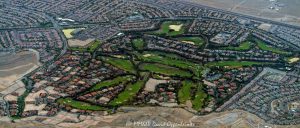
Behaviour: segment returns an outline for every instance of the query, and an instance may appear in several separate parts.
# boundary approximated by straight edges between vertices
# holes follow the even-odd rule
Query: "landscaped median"
[[[25,98],[29,95],[30,91],[31,90],[25,90],[25,91],[22,95],[17,98],[18,109],[17,116],[13,116],[10,118],[15,119],[20,119],[22,116],[23,110],[24,112],[25,104]]]

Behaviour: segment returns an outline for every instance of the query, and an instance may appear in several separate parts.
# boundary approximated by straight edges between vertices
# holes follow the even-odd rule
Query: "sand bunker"
[[[170,25],[169,28],[175,31],[180,31],[183,25],[184,24],[179,24],[181,25]]]
[[[300,58],[296,57],[294,58],[289,59],[289,63],[294,63],[299,61],[300,59]]]
[[[125,59],[123,58],[127,58],[125,56],[121,55],[113,55],[113,57]]]
[[[147,82],[144,89],[145,90],[149,92],[154,92],[157,85],[163,83],[167,83],[167,81],[165,80],[159,80],[151,78],[147,81]]]
[[[196,45],[195,44],[195,43],[191,41],[181,41],[188,44]]]
[[[151,57],[153,55],[151,54],[147,54],[143,55],[143,57]]]

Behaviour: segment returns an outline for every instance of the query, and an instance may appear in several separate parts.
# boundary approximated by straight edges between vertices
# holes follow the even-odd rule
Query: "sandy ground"
[[[26,74],[31,71],[37,68],[39,64],[37,55],[33,52],[29,51],[26,51],[15,54],[13,54],[2,56],[0,56],[0,91],[1,91],[9,86],[15,81],[19,79]]]
[[[85,46],[89,44],[90,43],[96,39],[79,40],[80,39],[69,39],[68,42],[69,46],[73,47],[76,46]]]
[[[73,37],[73,35],[71,33],[77,29],[64,29],[62,30],[64,34],[66,37],[67,39],[68,37],[68,39]]]
[[[181,42],[189,44],[195,45],[195,43],[191,41],[181,41]]]
[[[289,63],[294,63],[299,61],[300,59],[300,58],[296,57],[294,58],[289,59]]]
[[[151,54],[146,54],[142,56],[146,57],[151,57],[153,55]]]
[[[39,63],[38,62],[37,56],[33,52],[29,51],[23,51],[25,52],[20,52],[15,54],[1,55],[0,56],[0,71],[3,70],[9,70],[16,67],[26,65],[31,63],[35,64]],[[0,76],[1,78],[1,74]]]
[[[18,79],[18,78],[20,78],[15,75],[11,75],[11,76],[4,77],[0,77],[0,91],[2,91],[7,88],[11,83],[12,85],[12,82]]]
[[[75,34],[77,30],[77,32],[85,29],[86,28],[72,28],[70,29],[64,29],[62,30],[67,39],[73,38],[73,35],[72,35],[75,31]]]
[[[180,31],[183,25],[184,24],[179,24],[181,25],[170,25],[169,28],[174,30],[175,31]]]
[[[147,82],[145,86],[144,90],[150,92],[154,92],[156,87],[158,84],[167,83],[167,81],[165,80],[159,80],[151,78],[147,81]]]
[[[283,8],[281,6],[279,10],[272,9],[274,10],[270,9],[269,8],[274,5],[268,0],[186,0],[184,1],[196,2],[203,5],[214,7],[226,10],[244,14],[268,19],[281,22],[300,26],[300,10],[299,5],[300,7],[300,1],[298,0],[276,0],[280,2],[279,3],[283,4]]]
[[[64,112],[60,112],[57,116],[47,118],[43,117],[38,118],[44,118],[44,120],[40,122],[34,121],[36,117],[32,117],[23,119],[16,122],[17,123],[0,122],[0,128],[5,127],[52,127],[57,126],[61,127],[84,128],[101,128],[105,127],[122,128],[142,128],[149,127],[149,123],[153,125],[156,124],[156,125],[161,124],[165,128],[171,128],[171,126],[176,126],[176,124],[182,124],[181,128],[182,127],[187,126],[193,126],[191,128],[258,128],[268,126],[274,128],[299,128],[299,126],[276,126],[268,124],[263,121],[256,116],[252,114],[239,110],[228,111],[219,113],[214,113],[204,116],[197,116],[183,109],[179,108],[155,107],[141,107],[137,108],[129,107],[122,107],[117,114],[106,116],[77,116],[77,114],[72,114]],[[146,126],[142,126],[143,123]],[[166,124],[170,124],[169,126]]]

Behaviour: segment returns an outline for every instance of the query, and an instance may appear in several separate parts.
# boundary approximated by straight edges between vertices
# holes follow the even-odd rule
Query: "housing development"
[[[300,27],[235,13],[192,3],[173,0],[11,0],[1,0],[0,8],[0,77],[4,77],[19,67],[25,64],[25,59],[38,59],[37,66],[33,66],[22,72],[22,76],[9,83],[2,81],[0,91],[0,120],[15,123],[30,121],[60,127],[88,127],[105,122],[117,114],[124,113],[130,113],[135,108],[152,107],[174,109],[180,108],[196,116],[204,116],[210,114],[238,110],[250,113],[261,119],[268,125],[285,126],[300,126]],[[197,122],[191,121],[192,125],[186,127],[199,127],[204,125]],[[25,57],[24,52],[33,53],[32,57]],[[249,122],[250,126],[257,127],[254,123]],[[10,56],[24,56],[14,59]],[[131,121],[125,120],[127,126]],[[130,126],[135,128],[136,124]]]

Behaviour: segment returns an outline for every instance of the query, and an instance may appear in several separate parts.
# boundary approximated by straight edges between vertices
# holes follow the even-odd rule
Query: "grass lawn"
[[[256,39],[257,45],[261,50],[268,51],[279,54],[284,54],[285,55],[290,54],[290,53],[277,48],[272,47],[260,40]]]
[[[136,72],[135,68],[134,67],[134,66],[130,60],[123,59],[110,57],[103,57],[103,59],[105,62],[110,64],[116,67],[131,73],[135,74]]]
[[[133,47],[137,50],[143,50],[145,45],[145,41],[144,43],[143,39],[139,38],[140,39],[135,39],[132,41]]]
[[[178,99],[181,104],[185,104],[187,100],[190,100],[191,98],[191,93],[190,95],[191,89],[194,85],[195,86],[193,82],[189,81],[183,81],[183,84],[178,93]]]
[[[201,38],[199,37],[181,37],[176,39],[178,39],[178,40],[183,42],[193,44],[200,47],[206,42]]]
[[[199,86],[195,96],[193,100],[192,99],[193,108],[198,111],[201,109],[204,104],[205,100],[205,99],[207,96],[207,95],[202,89],[203,87],[201,86],[203,85]]]
[[[92,105],[88,103],[83,102],[74,100],[70,98],[60,98],[62,99],[58,99],[57,102],[60,104],[68,105],[74,108],[82,110],[89,110],[96,111],[105,110],[107,109],[100,106]]]
[[[90,89],[89,88],[89,92],[98,90],[104,87],[109,87],[114,86],[118,84],[122,84],[120,83],[124,84],[129,81],[133,80],[133,76],[127,75],[129,76],[120,76],[115,78],[111,80],[109,80],[103,81],[97,84]]]
[[[177,67],[183,69],[192,71],[198,78],[200,76],[203,68],[200,64],[197,64],[187,60],[184,60],[184,58],[178,56],[173,54],[162,53],[156,52],[145,52],[144,54],[140,55],[138,55],[138,57],[141,61],[148,62],[153,62],[162,64],[167,65],[173,67]]]
[[[87,51],[87,49],[83,47],[70,47],[69,49],[72,51],[77,51],[82,52]]]
[[[163,22],[160,29],[156,31],[152,32],[150,32],[150,34],[161,35],[171,36],[175,36],[179,35],[184,34],[185,29],[184,28],[184,23],[179,21],[167,21]]]
[[[117,97],[118,98],[116,98],[109,103],[109,105],[116,106],[122,105],[131,101],[136,95],[143,86],[144,86],[148,79],[149,74],[148,74],[144,75],[144,76],[143,80],[138,80],[136,83],[128,85],[127,86],[124,91],[120,93]]]
[[[210,67],[221,66],[222,68],[222,66],[237,67],[247,66],[260,65],[271,64],[269,63],[262,62],[246,61],[219,61],[217,62],[211,62],[206,64],[205,66]]]
[[[140,65],[140,69],[143,70],[145,70],[151,72],[165,75],[169,76],[173,76],[188,77],[188,78],[192,77],[192,74],[188,71],[183,70],[176,68],[165,65],[160,64],[156,63],[155,64],[151,63],[144,63]]]
[[[246,41],[242,43],[237,47],[233,47],[233,46],[223,48],[223,49],[228,50],[241,51],[245,51],[250,50],[251,46],[251,42],[247,41]]]
[[[90,44],[87,49],[88,49],[88,51],[92,52],[96,50],[101,44],[101,41],[97,40],[96,40]]]

